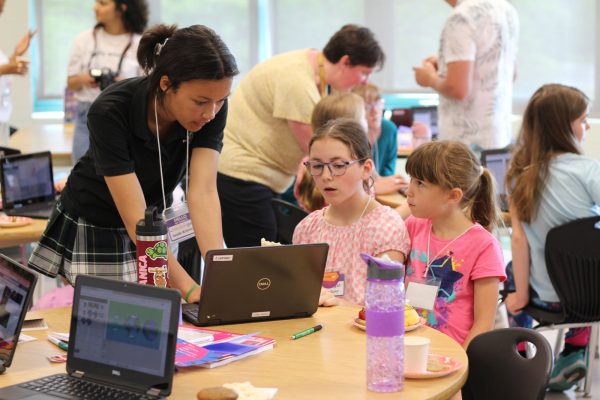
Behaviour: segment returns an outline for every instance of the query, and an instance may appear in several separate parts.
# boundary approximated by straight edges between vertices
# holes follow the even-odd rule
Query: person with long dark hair
[[[191,220],[201,252],[223,247],[219,200],[216,187],[217,164],[223,143],[223,134],[227,113],[227,102],[233,79],[238,72],[235,59],[225,44],[213,30],[200,24],[180,29],[175,26],[159,25],[143,33],[138,50],[138,61],[148,76],[115,82],[102,92],[89,111],[90,149],[75,166],[45,230],[29,261],[29,266],[49,276],[61,275],[72,285],[78,274],[90,274],[131,281],[136,280],[135,228],[148,206],[155,206],[162,210],[170,208],[173,190],[185,178],[187,182],[187,198]],[[198,301],[200,289],[169,251],[168,265],[170,286],[179,289],[186,301]]]
[[[147,26],[148,18],[148,8],[146,0],[95,0],[94,10],[97,22],[95,26],[80,33],[75,38],[71,48],[67,70],[68,75],[67,84],[68,89],[73,92],[76,102],[75,125],[72,153],[72,160],[74,165],[85,153],[89,147],[89,132],[87,128],[87,113],[91,104],[105,87],[116,81],[141,75],[142,71],[137,62],[136,55],[141,35]]]

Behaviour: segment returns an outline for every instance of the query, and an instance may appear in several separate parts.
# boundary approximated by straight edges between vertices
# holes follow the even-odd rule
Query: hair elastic
[[[484,172],[484,167],[480,165],[479,168],[479,176],[482,176]]]
[[[163,48],[166,44],[168,42],[169,38],[166,38],[162,44],[161,43],[157,43],[155,46],[155,55],[158,56],[161,54]]]

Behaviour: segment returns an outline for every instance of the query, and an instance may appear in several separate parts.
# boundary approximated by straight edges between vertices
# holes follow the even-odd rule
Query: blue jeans
[[[78,102],[76,111],[72,153],[72,164],[75,165],[80,158],[86,153],[89,148],[90,139],[89,138],[89,131],[87,125],[87,113],[92,103],[86,102]]]

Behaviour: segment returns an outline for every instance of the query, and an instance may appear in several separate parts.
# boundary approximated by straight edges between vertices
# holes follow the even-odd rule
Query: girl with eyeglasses
[[[364,262],[360,257],[360,252],[379,257],[386,255],[393,260],[404,262],[410,247],[410,242],[404,222],[394,210],[375,201],[370,194],[374,165],[371,155],[371,150],[364,126],[355,120],[341,118],[330,121],[316,131],[309,143],[309,159],[305,164],[328,206],[309,215],[295,228],[293,244],[327,242],[330,246],[325,275],[324,284],[336,297],[352,303],[364,304],[364,294],[366,283],[366,268]],[[320,302],[324,305],[332,305],[338,302],[323,295]]]

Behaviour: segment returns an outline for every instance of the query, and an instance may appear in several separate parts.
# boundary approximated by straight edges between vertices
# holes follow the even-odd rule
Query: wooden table
[[[20,150],[24,153],[28,153],[44,151],[52,152],[53,166],[68,166],[72,165],[71,157],[73,138],[73,125],[60,123],[54,124],[45,124],[35,128],[26,128],[20,129],[13,135],[9,139],[9,146]]]
[[[6,228],[0,227],[0,248],[6,248],[21,245],[38,241],[44,231],[48,221],[47,219],[32,219],[32,223],[22,227]]]
[[[261,335],[276,339],[276,346],[272,350],[213,369],[186,369],[175,374],[174,387],[171,399],[194,399],[198,389],[219,386],[225,383],[250,381],[255,387],[278,387],[277,399],[447,399],[459,390],[466,380],[468,359],[462,347],[446,335],[427,327],[422,327],[406,335],[426,336],[431,339],[430,352],[451,356],[464,364],[461,369],[445,377],[425,380],[406,380],[403,391],[391,394],[372,393],[366,389],[366,337],[364,332],[352,326],[350,322],[357,314],[359,308],[338,306],[330,308],[321,308],[313,317],[307,318],[223,326],[222,329],[243,333],[260,331]],[[37,337],[37,341],[19,344],[12,365],[0,379],[0,387],[66,370],[64,364],[50,364],[45,356],[62,353],[57,347],[46,340],[46,331],[26,332]],[[66,308],[42,311],[51,330],[68,332],[70,311]],[[323,324],[323,330],[297,340],[290,340],[290,335],[318,324]]]
[[[406,202],[406,197],[399,193],[392,193],[390,194],[382,195],[378,195],[377,194],[376,199],[379,203],[395,208],[402,204]]]

